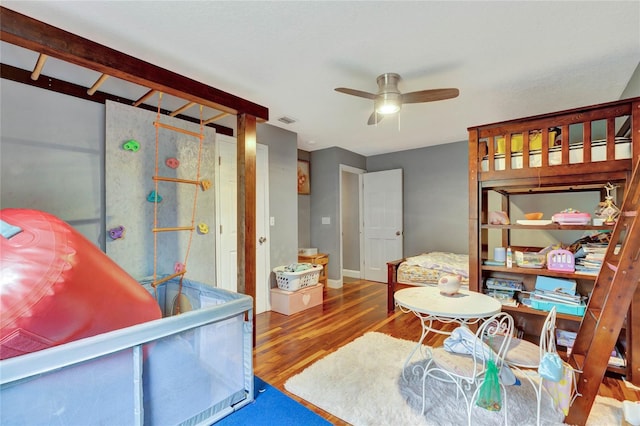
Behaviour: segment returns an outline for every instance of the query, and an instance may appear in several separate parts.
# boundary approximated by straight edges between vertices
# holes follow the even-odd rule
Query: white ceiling
[[[499,2],[301,1],[230,1],[2,1],[3,6],[270,108],[270,124],[298,133],[298,148],[310,151],[338,146],[365,156],[466,140],[466,127],[619,99],[640,61],[640,1]],[[347,87],[376,93],[376,76],[389,71],[402,75],[401,92],[450,87],[460,88],[459,98],[431,103],[404,105],[399,118],[387,117],[377,127],[365,124],[373,108],[372,101],[334,92],[335,87]],[[288,126],[277,120],[284,115],[298,120]],[[9,51],[3,43],[2,62],[9,62]]]

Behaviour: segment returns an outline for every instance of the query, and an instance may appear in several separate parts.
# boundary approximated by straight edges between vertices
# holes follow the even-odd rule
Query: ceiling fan
[[[460,91],[456,88],[430,89],[402,94],[398,88],[398,83],[401,78],[399,74],[393,73],[386,73],[377,77],[378,90],[377,94],[370,93],[354,89],[339,87],[334,90],[343,93],[369,99],[374,100],[374,111],[369,118],[368,125],[376,124],[382,120],[384,116],[398,112],[401,108],[403,104],[429,102],[450,99],[458,96]]]

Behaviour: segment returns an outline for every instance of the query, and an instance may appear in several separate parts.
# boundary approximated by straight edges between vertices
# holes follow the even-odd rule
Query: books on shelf
[[[515,295],[515,291],[508,290],[504,290],[486,289],[485,294],[497,300],[504,306],[508,306],[517,307],[518,303],[514,296]]]
[[[485,284],[488,289],[501,290],[521,291],[523,288],[523,283],[518,280],[502,278],[491,277],[486,279]]]
[[[556,329],[556,342],[558,346],[563,346],[567,348],[567,355],[570,355],[574,343],[577,335],[577,333],[566,330]],[[626,360],[624,356],[617,346],[612,349],[612,351],[609,358],[608,365],[622,368],[626,368]]]
[[[531,298],[535,300],[544,300],[561,303],[570,304],[580,305],[584,301],[584,297],[578,294],[571,295],[562,292],[554,291],[536,290],[531,294]]]
[[[515,296],[515,292],[523,290],[523,284],[521,281],[504,278],[490,277],[485,280],[485,293],[497,300],[504,306],[518,307],[518,302]]]

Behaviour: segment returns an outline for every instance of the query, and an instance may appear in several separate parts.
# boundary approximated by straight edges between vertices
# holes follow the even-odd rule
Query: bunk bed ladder
[[[640,158],[637,162],[618,218],[600,271],[597,278],[569,358],[569,364],[575,369],[581,371],[577,384],[577,392],[582,395],[574,401],[565,420],[569,424],[585,425],[606,370],[611,353],[614,348],[640,279],[640,225],[638,221],[640,217]]]

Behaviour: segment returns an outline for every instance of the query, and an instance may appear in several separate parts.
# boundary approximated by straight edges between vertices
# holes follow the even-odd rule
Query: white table
[[[476,292],[461,289],[458,294],[451,296],[442,295],[436,286],[407,287],[394,293],[395,304],[405,313],[412,312],[421,320],[422,330],[420,340],[405,362],[403,372],[418,349],[423,347],[423,341],[429,332],[449,335],[451,332],[432,327],[433,321],[438,321],[442,323],[457,323],[461,325],[467,325],[474,324],[501,311],[501,303],[489,296]],[[426,359],[428,354],[423,354]]]

